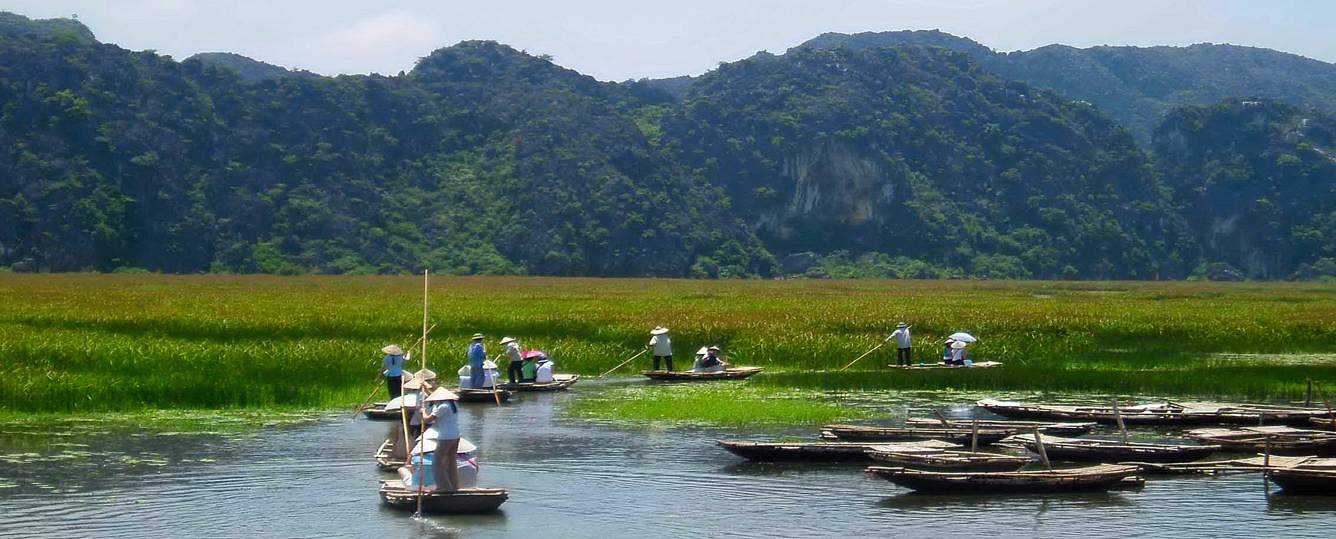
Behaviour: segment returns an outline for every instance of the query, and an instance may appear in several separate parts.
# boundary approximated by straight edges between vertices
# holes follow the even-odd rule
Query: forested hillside
[[[1200,44],[1184,47],[1101,46],[1080,49],[1059,44],[1026,51],[999,53],[969,39],[935,31],[900,31],[856,34],[825,34],[796,47],[827,49],[845,47],[857,50],[908,44],[940,46],[968,54],[988,70],[1006,78],[1023,81],[1040,88],[1051,89],[1067,99],[1090,101],[1128,128],[1143,141],[1149,141],[1152,132],[1175,106],[1213,104],[1232,97],[1259,97],[1336,113],[1336,65],[1268,49],[1222,44]]]
[[[1297,270],[1301,277],[1336,274],[1336,165],[1336,121],[1329,115],[1259,100],[1233,100],[1217,105],[1176,110],[1155,133],[1155,148],[1163,174],[1201,241],[1201,256],[1215,263],[1209,271],[1265,279],[1286,278]]]
[[[1334,274],[1331,116],[1253,98],[1171,113],[1148,151],[1101,108],[1005,77],[975,59],[985,47],[935,32],[916,33],[909,44],[892,47],[802,47],[779,56],[760,54],[692,79],[606,83],[494,42],[465,42],[430,53],[410,72],[396,76],[317,76],[230,55],[209,54],[184,61],[99,43],[75,21],[36,21],[0,15],[0,271],[145,270],[173,272],[402,273],[428,266],[442,272],[726,277],[780,275],[1054,278],[1311,277]]]

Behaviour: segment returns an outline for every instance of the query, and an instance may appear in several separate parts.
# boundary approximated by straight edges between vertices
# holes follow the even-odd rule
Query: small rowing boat
[[[1200,459],[1220,450],[1220,445],[1183,445],[1135,442],[1122,443],[1116,440],[1067,438],[1052,436],[1042,436],[1043,446],[1048,457],[1053,460],[1113,463],[1128,461],[1151,462],[1182,462]],[[1032,435],[1020,435],[1008,439],[1006,442],[1024,446],[1032,451],[1038,451],[1038,444]]]
[[[504,390],[523,392],[538,392],[559,391],[564,390],[572,386],[579,380],[580,376],[571,374],[558,374],[553,376],[554,381],[545,383],[530,382],[508,383],[500,384],[498,387]]]
[[[699,381],[744,379],[762,372],[762,368],[756,367],[730,367],[722,371],[706,372],[684,371],[642,371],[641,374],[653,380],[662,381]]]
[[[1321,417],[1310,417],[1308,426],[1325,430],[1336,430],[1336,419]]]
[[[1208,428],[1191,430],[1186,434],[1190,438],[1219,445],[1229,450],[1254,451],[1268,451],[1273,454],[1286,455],[1336,455],[1336,433],[1309,429],[1300,429],[1284,426],[1258,426],[1260,427]]]
[[[989,445],[1021,431],[1016,429],[980,428],[976,431],[970,428],[913,426],[900,427],[864,426],[835,424],[824,427],[821,435],[822,439],[859,442],[891,442],[934,439],[947,441],[960,445],[970,445],[977,436],[977,445]]]
[[[1022,431],[1031,431],[1037,428],[1043,434],[1059,436],[1077,436],[1085,434],[1093,430],[1097,423],[1093,422],[1055,422],[1012,420],[991,420],[947,419],[945,425],[940,419],[920,418],[908,418],[905,422],[907,426],[943,426],[961,429],[969,429],[976,423],[981,428],[1015,429]]]
[[[1080,468],[1052,470],[996,472],[936,472],[894,467],[875,466],[867,468],[867,472],[918,492],[949,494],[1037,493],[1089,491],[1105,491],[1117,486],[1127,479],[1136,475],[1138,467],[1104,464]]]
[[[362,410],[363,415],[368,419],[380,421],[397,420],[401,417],[398,409],[390,410],[386,410],[386,402],[377,402]]]
[[[386,439],[379,447],[373,457],[379,470],[387,472],[393,472],[403,465],[403,461],[402,457],[397,459],[393,457],[392,447],[393,449],[393,439]]]
[[[469,389],[459,388],[453,390],[459,397],[459,402],[476,403],[495,403],[498,398],[502,402],[507,402],[514,392],[503,389]]]
[[[470,488],[453,491],[429,491],[421,495],[421,507],[423,513],[436,514],[461,514],[494,512],[509,498],[505,489]],[[402,510],[415,511],[418,506],[418,489],[406,487],[401,480],[382,481],[379,493],[382,502],[389,507]]]
[[[721,440],[716,443],[733,454],[752,460],[772,462],[777,461],[832,462],[869,461],[868,450],[877,447],[893,448],[900,451],[933,450],[959,446],[946,442],[931,440],[888,445],[846,442],[771,442],[727,441]]]
[[[1031,461],[1029,457],[991,453],[938,449],[907,451],[896,445],[876,445],[866,451],[871,459],[894,466],[922,470],[945,471],[1015,471]]]
[[[1000,367],[1003,363],[990,361],[978,362],[971,365],[950,365],[943,363],[938,363],[911,365],[888,365],[889,368],[908,370],[952,369],[978,369]]]
[[[1215,424],[1236,424],[1255,425],[1264,422],[1293,422],[1306,423],[1313,417],[1329,417],[1328,412],[1321,410],[1257,404],[1181,403],[1167,402],[1120,407],[1116,411],[1109,405],[1043,405],[984,399],[976,404],[989,411],[1009,418],[1095,421],[1108,424],[1116,423],[1119,414],[1125,424],[1152,425]]]

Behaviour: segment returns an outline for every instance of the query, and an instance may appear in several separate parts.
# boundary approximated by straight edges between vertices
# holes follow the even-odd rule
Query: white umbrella
[[[974,343],[978,339],[968,333],[962,332],[958,332],[949,336],[948,339],[959,342]]]

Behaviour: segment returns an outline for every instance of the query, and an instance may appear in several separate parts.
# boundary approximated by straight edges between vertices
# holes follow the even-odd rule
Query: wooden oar
[[[597,378],[602,378],[634,360],[642,355],[647,352],[650,348],[645,348],[636,354],[627,359],[611,369],[598,376]]]

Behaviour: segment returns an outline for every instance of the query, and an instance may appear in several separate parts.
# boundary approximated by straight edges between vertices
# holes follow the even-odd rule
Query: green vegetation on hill
[[[740,277],[806,274],[811,276],[1045,278],[1322,277],[1334,263],[1323,191],[1297,204],[1274,199],[1332,184],[1326,119],[1297,110],[1314,127],[1254,129],[1248,123],[1213,121],[1209,133],[1192,133],[1188,154],[1171,145],[1147,153],[1115,121],[1128,111],[1096,100],[1085,104],[1010,78],[991,63],[1002,57],[973,42],[938,32],[825,36],[780,56],[761,54],[692,79],[606,83],[494,42],[469,41],[430,53],[409,74],[326,77],[288,71],[234,55],[205,55],[184,61],[99,43],[76,21],[37,21],[0,15],[0,269],[20,272],[77,270],[248,273],[404,273],[424,267],[459,274]],[[1081,59],[1116,53],[1117,74],[1143,93],[1160,84],[1164,104],[1177,104],[1213,54],[1233,48],[1168,49],[1080,50]],[[1281,58],[1263,70],[1273,51],[1250,50],[1229,56],[1243,75],[1228,84],[1205,83],[1192,99],[1242,92],[1321,101],[1330,65],[1312,60],[1294,68],[1293,84],[1261,77],[1300,60]],[[1259,251],[1256,236],[1222,238],[1216,223],[1260,196],[1270,205],[1249,213],[1253,229],[1286,236],[1278,253]],[[1209,185],[1250,184],[1258,197],[1230,202],[1230,193],[1197,197],[1198,165],[1213,171]],[[1174,122],[1198,113],[1189,110],[1169,118],[1165,132],[1193,132]],[[1173,71],[1174,55],[1198,58]]]
[[[1155,150],[1165,178],[1188,221],[1197,226],[1196,236],[1202,238],[1202,257],[1242,276],[1265,279],[1287,278],[1297,271],[1300,278],[1335,277],[1331,260],[1336,257],[1336,117],[1267,101],[1236,100],[1212,106],[1185,108],[1174,111],[1155,133]]]
[[[1052,90],[1067,99],[1088,101],[1106,111],[1112,118],[1129,128],[1141,141],[1149,141],[1152,132],[1174,107],[1212,104],[1228,98],[1258,97],[1336,113],[1336,65],[1274,50],[1224,44],[1200,44],[1184,47],[1153,47],[1103,46],[1080,49],[1063,45],[1051,45],[1028,51],[999,53],[969,39],[935,31],[898,31],[890,32],[850,34],[826,33],[796,48],[832,49],[842,47],[858,50],[903,45],[926,45],[942,47],[968,54],[985,69],[1009,79]]]

